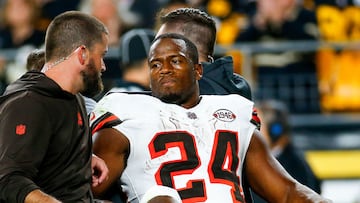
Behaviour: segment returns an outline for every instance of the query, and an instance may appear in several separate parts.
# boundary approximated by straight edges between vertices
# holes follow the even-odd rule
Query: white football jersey
[[[148,189],[155,185],[162,185],[174,188],[179,192],[183,202],[206,202],[210,203],[229,202],[244,202],[244,195],[241,185],[242,170],[245,157],[255,126],[250,122],[254,103],[238,95],[211,95],[201,96],[201,101],[194,108],[186,109],[178,105],[165,103],[152,96],[140,94],[113,93],[104,97],[100,100],[91,116],[91,126],[94,132],[105,127],[112,127],[123,133],[130,142],[130,153],[127,161],[127,165],[121,177],[122,188],[128,196],[130,202],[138,202]]]

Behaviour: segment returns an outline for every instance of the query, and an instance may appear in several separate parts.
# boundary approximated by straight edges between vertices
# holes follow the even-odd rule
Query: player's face
[[[158,40],[151,46],[149,54],[149,61],[151,84],[152,94],[156,97],[167,103],[173,103],[185,106],[197,96],[197,79],[198,73],[192,61],[187,56],[185,42],[177,39],[163,38]]]
[[[94,47],[91,52],[89,62],[86,66],[86,70],[85,68],[81,73],[83,75],[84,89],[81,93],[85,96],[89,97],[93,97],[94,96],[103,90],[103,83],[101,77],[101,72],[105,71],[106,67],[103,59],[108,49],[108,38],[104,35],[102,43],[95,44]]]

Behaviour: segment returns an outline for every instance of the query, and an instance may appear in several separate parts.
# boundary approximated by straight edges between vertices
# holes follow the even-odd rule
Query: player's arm
[[[93,148],[94,154],[98,156],[105,161],[109,170],[108,177],[104,182],[96,187],[93,187],[92,190],[96,198],[103,198],[104,193],[112,186],[122,173],[126,165],[126,160],[128,155],[129,149],[129,141],[122,133],[117,130],[113,128],[105,128],[98,131],[94,134],[95,138],[93,141]]]
[[[329,200],[325,199],[307,187],[301,184],[289,175],[276,159],[272,156],[268,147],[259,132],[260,131],[255,130],[250,143],[246,157],[245,166],[245,173],[251,187],[254,191],[269,202],[332,202]]]

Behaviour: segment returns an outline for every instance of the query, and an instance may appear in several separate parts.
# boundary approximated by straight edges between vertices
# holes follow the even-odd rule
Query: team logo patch
[[[24,135],[26,132],[26,125],[22,124],[20,124],[16,126],[16,134],[22,136],[20,135]]]
[[[187,112],[187,114],[188,118],[193,119],[197,119],[197,115],[195,113],[191,112]]]
[[[236,116],[236,115],[229,110],[225,109],[220,109],[213,113],[213,115],[214,117],[221,121],[227,122],[231,122],[235,120]]]

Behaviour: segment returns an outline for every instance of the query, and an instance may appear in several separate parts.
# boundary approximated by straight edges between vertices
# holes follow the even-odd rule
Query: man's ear
[[[202,78],[203,72],[203,67],[201,63],[197,63],[199,64],[194,64],[194,68],[196,75],[196,79],[199,80]]]
[[[87,54],[88,56],[87,50],[85,46],[83,46],[80,48],[79,55],[78,53],[79,60],[82,65],[84,65],[87,59]]]

